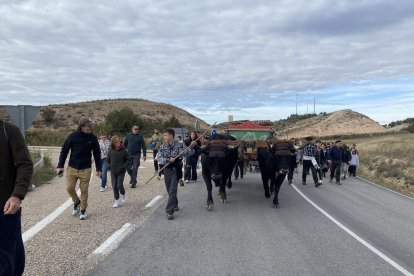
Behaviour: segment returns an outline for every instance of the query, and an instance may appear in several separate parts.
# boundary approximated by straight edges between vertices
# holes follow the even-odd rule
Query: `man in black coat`
[[[97,137],[92,132],[92,122],[87,118],[82,118],[79,123],[78,129],[69,135],[62,147],[56,172],[60,174],[64,172],[64,166],[66,158],[70,150],[70,156],[66,174],[66,190],[71,197],[74,204],[72,215],[75,216],[80,212],[80,219],[83,220],[87,218],[86,210],[88,201],[88,193],[89,183],[91,176],[92,156],[91,152],[93,152],[96,168],[96,175],[101,178],[101,164],[100,149]],[[81,192],[81,198],[80,200],[75,190],[78,178]]]
[[[0,206],[2,211],[0,213],[0,275],[22,275],[24,270],[25,262],[25,255],[21,229],[21,209],[20,205],[26,194],[30,185],[33,172],[33,165],[30,154],[20,130],[15,126],[4,121],[0,123]]]

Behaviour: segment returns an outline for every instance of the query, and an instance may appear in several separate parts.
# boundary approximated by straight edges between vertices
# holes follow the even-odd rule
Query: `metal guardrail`
[[[41,167],[45,166],[44,165],[44,154],[42,151],[41,154],[40,160],[35,163],[33,167],[34,170],[33,170],[35,174]]]

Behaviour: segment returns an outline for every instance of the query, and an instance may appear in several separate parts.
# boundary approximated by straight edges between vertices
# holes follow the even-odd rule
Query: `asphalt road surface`
[[[214,191],[215,206],[212,212],[206,211],[205,206],[207,193],[204,182],[191,183],[179,190],[180,210],[173,221],[166,220],[165,203],[161,205],[144,224],[122,242],[119,247],[94,269],[90,275],[400,275],[414,273],[414,200],[378,187],[356,178],[344,180],[342,187],[326,181],[321,187],[317,188],[310,184],[303,186],[297,173],[294,177],[294,187],[284,182],[280,191],[279,200],[281,205],[279,209],[272,208],[271,200],[265,199],[259,173],[248,173],[243,180],[236,180],[232,189],[228,191],[228,202],[224,204],[219,201],[218,192]],[[302,196],[295,187],[335,220],[347,228],[346,232]],[[371,245],[371,250],[351,235],[356,236]],[[381,257],[373,251],[380,252]]]

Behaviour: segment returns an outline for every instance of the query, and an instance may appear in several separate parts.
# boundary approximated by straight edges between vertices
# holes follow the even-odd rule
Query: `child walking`
[[[179,210],[178,204],[177,191],[178,178],[177,180],[177,170],[179,169],[180,161],[177,157],[179,154],[181,146],[178,141],[174,141],[174,137],[175,133],[173,129],[166,129],[163,133],[163,139],[164,143],[160,147],[156,157],[157,161],[161,168],[166,166],[163,171],[164,175],[165,186],[169,196],[168,201],[166,208],[167,218],[170,220],[174,219],[174,212]]]
[[[113,136],[111,140],[111,148],[108,154],[107,159],[107,163],[110,168],[112,185],[115,201],[113,207],[118,208],[122,204],[126,204],[127,198],[123,183],[126,171],[130,163],[130,159],[129,155],[127,151],[123,145],[122,139],[118,136]],[[119,201],[120,193],[122,197],[121,202]]]
[[[351,160],[349,165],[349,169],[348,169],[350,177],[351,176],[356,177],[356,170],[359,165],[359,157],[358,153],[356,149],[353,149],[351,153]]]

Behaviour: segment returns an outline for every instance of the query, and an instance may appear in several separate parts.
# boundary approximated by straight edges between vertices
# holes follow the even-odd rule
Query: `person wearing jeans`
[[[33,171],[33,163],[29,152],[23,137],[19,129],[15,126],[4,121],[0,125],[0,209],[0,275],[22,275],[25,267],[25,253],[21,230],[21,202],[26,195],[31,182]]]
[[[102,131],[101,131],[99,135],[100,135],[99,143],[101,154],[102,169],[101,186],[101,190],[99,191],[103,192],[106,190],[107,182],[107,156],[110,148],[110,144],[111,144],[107,136],[106,132]]]

